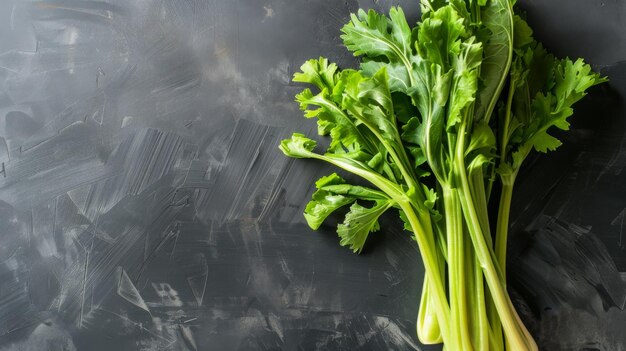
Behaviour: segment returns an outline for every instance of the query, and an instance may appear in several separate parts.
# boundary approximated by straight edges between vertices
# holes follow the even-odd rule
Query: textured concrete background
[[[276,147],[280,139],[297,130],[313,134],[314,122],[303,119],[292,97],[301,89],[289,79],[305,59],[324,55],[346,68],[357,62],[342,48],[338,30],[359,7],[383,10],[400,3],[412,23],[418,19],[417,1],[198,0],[0,1],[0,350],[415,350],[429,350],[415,340],[414,325],[423,271],[417,249],[393,216],[383,219],[383,228],[359,257],[338,245],[332,226],[314,233],[305,226],[301,214],[315,180],[330,169],[314,162],[286,160]],[[542,347],[547,350],[626,350],[625,284],[626,256],[623,234],[626,211],[626,119],[623,103],[626,87],[626,3],[616,0],[519,0],[538,36],[557,55],[585,58],[612,80],[578,105],[565,145],[558,152],[529,161],[514,200],[510,290]]]

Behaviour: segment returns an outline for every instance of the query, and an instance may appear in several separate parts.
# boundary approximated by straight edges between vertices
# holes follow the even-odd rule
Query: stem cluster
[[[320,90],[317,94],[306,89],[295,97],[308,118],[317,118],[319,134],[331,136],[330,147],[323,153],[315,152],[316,142],[298,133],[281,143],[280,148],[287,156],[325,161],[370,183],[374,188],[349,184],[335,173],[316,182],[317,190],[304,212],[308,224],[315,230],[336,209],[350,205],[350,209],[337,230],[342,244],[360,253],[369,234],[379,229],[378,218],[389,209],[398,209],[406,229],[413,233],[426,269],[417,323],[417,337],[425,344],[444,343],[447,350],[538,350],[537,345],[516,311],[507,292],[505,275],[508,222],[514,182],[522,162],[532,149],[544,152],[561,144],[546,132],[551,126],[567,129],[567,117],[572,114],[571,105],[583,97],[587,88],[604,81],[582,61],[556,60],[533,39],[530,27],[513,10],[510,0],[471,1],[467,0],[432,1],[422,0],[422,22],[410,29],[401,9],[393,7],[387,17],[372,11],[359,11],[343,29],[342,38],[347,48],[364,59],[359,70],[340,70],[324,58],[307,61],[294,76],[294,81],[312,84]],[[498,178],[502,183],[497,221],[488,211],[492,185]],[[492,238],[492,222],[496,233]]]

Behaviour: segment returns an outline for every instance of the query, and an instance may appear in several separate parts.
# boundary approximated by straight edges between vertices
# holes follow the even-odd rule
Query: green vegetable
[[[586,95],[586,90],[593,86],[608,81],[592,71],[591,67],[582,60],[558,59],[547,53],[543,46],[532,38],[532,30],[522,18],[516,17],[516,32],[520,33],[516,39],[515,48],[516,53],[510,75],[508,96],[500,114],[499,150],[500,154],[498,171],[502,184],[502,190],[498,216],[495,251],[500,265],[504,271],[506,260],[506,243],[510,205],[516,177],[523,162],[533,149],[543,153],[554,151],[562,142],[548,132],[554,127],[563,130],[569,130],[568,118],[573,114],[572,105]]]
[[[342,70],[324,58],[308,60],[294,76],[294,81],[315,85],[316,93],[307,88],[295,97],[306,118],[317,118],[318,134],[332,138],[326,151],[318,151],[314,140],[297,133],[281,143],[280,148],[287,156],[325,161],[370,183],[372,187],[350,184],[335,173],[320,179],[304,215],[311,228],[318,229],[327,217],[339,208],[350,208],[337,229],[341,244],[358,253],[362,250],[369,235],[380,229],[379,218],[390,209],[398,210],[406,229],[414,235],[424,263],[425,277],[417,320],[417,337],[425,344],[444,343],[449,350],[537,350],[537,345],[516,312],[506,290],[505,269],[507,228],[513,185],[522,162],[533,149],[542,152],[555,149],[561,143],[548,133],[551,127],[567,129],[572,105],[583,97],[589,87],[605,81],[580,59],[576,61],[554,59],[532,37],[532,29],[516,14],[509,0],[430,1],[422,0],[422,21],[411,29],[401,8],[392,8],[388,16],[359,10],[342,29],[344,45],[362,60],[359,70]],[[488,208],[493,181],[498,178],[503,183],[494,241]]]

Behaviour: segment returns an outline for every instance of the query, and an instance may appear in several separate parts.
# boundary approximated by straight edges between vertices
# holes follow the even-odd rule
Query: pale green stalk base
[[[497,220],[495,247],[495,254],[502,271],[504,280],[506,277],[506,260],[507,244],[509,220],[513,189],[513,180],[505,182],[503,179],[502,186],[502,190],[499,204],[499,208]]]
[[[495,255],[486,242],[472,199],[464,162],[465,142],[465,135],[468,129],[465,120],[459,129],[459,138],[457,144],[457,153],[455,159],[455,166],[460,179],[460,186],[459,193],[464,214],[477,257],[490,290],[501,321],[505,335],[513,350],[538,350],[537,346],[519,317],[512,304],[505,287],[502,283],[502,275],[495,261]]]
[[[428,283],[428,279],[425,275],[421,295],[416,326],[418,339],[423,344],[427,345],[438,344],[443,342],[441,331],[436,315],[430,295],[430,284]]]
[[[450,337],[450,308],[447,300],[437,257],[433,255],[436,251],[436,247],[434,243],[434,237],[429,212],[421,216],[422,222],[418,217],[413,206],[408,202],[404,201],[399,204],[410,224],[414,233],[424,264],[426,276],[430,285],[429,293],[433,295],[433,305],[444,343],[457,350],[456,345]]]
[[[459,351],[472,351],[472,345],[469,331],[468,310],[466,298],[467,293],[466,286],[466,276],[464,267],[466,263],[465,254],[465,241],[463,227],[463,220],[460,203],[456,189],[452,189],[445,186],[443,188],[443,199],[445,210],[445,219],[448,239],[447,243],[448,249],[448,284],[451,315],[451,336],[457,343]]]

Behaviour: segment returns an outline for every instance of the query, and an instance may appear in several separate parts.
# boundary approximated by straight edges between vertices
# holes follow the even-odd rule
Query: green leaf
[[[446,122],[445,117],[445,107],[450,89],[451,76],[453,71],[444,73],[440,65],[432,64],[429,68],[425,69],[418,66],[419,71],[425,73],[416,83],[410,92],[416,102],[422,118],[418,128],[413,131],[405,130],[406,136],[419,137],[419,144],[429,162],[429,165],[438,180],[443,181],[446,177],[447,171],[445,139]]]
[[[366,13],[362,10],[358,11],[357,15],[353,14],[349,23],[342,28],[342,38],[346,47],[357,56],[364,56],[361,68],[366,76],[372,76],[383,67],[387,67],[390,91],[395,92],[405,92],[412,84],[413,56],[413,35],[407,22],[403,12],[400,8],[393,7],[390,11],[389,18],[372,10]]]
[[[462,43],[462,49],[459,55],[453,57],[454,74],[450,98],[446,129],[450,131],[462,120],[462,112],[474,102],[478,88],[478,68],[481,62],[482,48],[481,43],[475,43],[473,37]]]
[[[465,152],[466,156],[475,151],[480,151],[488,153],[496,147],[496,138],[494,133],[492,129],[484,122],[480,122],[475,125],[472,131],[470,142]]]
[[[397,128],[393,108],[393,103],[389,89],[386,70],[384,67],[370,78],[361,76],[356,79],[352,79],[347,83],[346,88],[347,93],[344,99],[344,107],[349,111],[351,116],[367,126],[373,133],[379,137],[379,141],[387,144],[388,148],[397,148],[401,146],[398,143],[400,139]]]
[[[510,0],[489,0],[481,10],[480,18],[486,30],[485,32],[479,31],[478,38],[483,44],[483,55],[484,59],[481,66],[481,72],[482,88],[477,98],[475,113],[476,119],[482,119],[489,121],[494,108],[506,81],[511,63],[513,51],[513,34],[514,26],[512,6]]]
[[[403,141],[409,144],[406,146],[413,159],[413,166],[417,177],[422,177],[430,175],[430,172],[422,167],[428,160],[422,148],[418,146],[422,140],[422,129],[418,117],[413,117],[405,124],[402,127],[403,132],[401,136]]]
[[[338,209],[355,201],[355,198],[351,197],[347,197],[333,192],[327,189],[328,186],[341,185],[346,185],[344,180],[335,173],[331,174],[331,175],[323,177],[316,182],[316,187],[318,190],[312,195],[312,199],[307,205],[304,212],[304,216],[308,224],[313,230],[317,230],[326,218],[333,212]]]
[[[423,186],[425,193],[427,196],[425,201],[424,202],[425,207],[431,210],[431,211],[435,209],[435,205],[437,201],[438,197],[436,192],[432,189],[427,187],[428,186]]]
[[[370,77],[383,68],[387,69],[389,83],[389,88],[391,92],[405,92],[410,88],[410,82],[409,75],[405,66],[401,63],[389,63],[377,61],[363,61],[360,66],[363,74]]]
[[[529,143],[525,143],[520,146],[517,150],[512,153],[512,163],[511,170],[516,173],[519,169],[521,165],[532,149],[532,145]]]
[[[382,173],[383,169],[384,169],[386,153],[384,155],[381,151],[375,155],[369,160],[367,161],[367,165],[374,170],[379,173]]]
[[[335,173],[321,178],[315,183],[317,190],[312,196],[312,200],[307,205],[304,214],[306,220],[308,224],[312,229],[317,230],[326,218],[332,213],[338,209],[354,202],[358,199],[372,201],[391,201],[387,195],[380,191],[366,187],[347,184],[345,180]]]
[[[527,85],[528,93],[528,97],[531,98],[535,97],[539,92],[546,92],[551,90],[555,84],[554,75],[555,60],[554,56],[548,53],[540,43],[535,42],[528,48],[527,48],[522,57],[523,65],[528,71],[524,81]]]
[[[533,32],[527,22],[518,15],[514,15],[513,20],[514,24],[514,28],[513,33],[514,33],[513,44],[514,49],[524,51],[526,47],[532,44],[534,40],[532,36]]]
[[[305,62],[301,67],[301,72],[295,73],[292,81],[313,84],[321,90],[327,89],[331,93],[336,84],[336,76],[337,66],[333,63],[329,63],[327,58],[321,57],[318,59],[312,59]]]
[[[471,14],[468,9],[468,5],[471,5],[466,2],[466,0],[448,0],[448,5],[456,11],[459,16],[465,20],[472,21],[471,16]]]
[[[554,94],[557,100],[556,111],[561,111],[565,110],[586,95],[586,90],[592,86],[607,81],[606,78],[602,78],[596,73],[592,71],[591,67],[580,58],[574,62],[569,59],[560,60],[558,64],[555,68],[555,81]],[[557,127],[561,128],[557,123]]]
[[[420,166],[424,165],[427,161],[426,157],[422,149],[416,146],[409,146],[406,148],[410,151],[409,152],[413,158],[414,162],[414,166],[418,177],[426,176],[430,174],[428,171],[423,170]]]
[[[411,98],[405,94],[401,93],[392,93],[391,95],[393,102],[394,110],[397,120],[403,123],[407,123],[410,119],[419,115],[419,112],[412,103]]]
[[[399,216],[403,224],[403,229],[412,233],[413,233],[413,230],[407,216],[406,215],[404,211],[400,210],[399,211]],[[413,239],[415,239],[414,236]]]
[[[399,133],[394,108],[394,102],[389,89],[388,78],[385,67],[369,78],[356,73],[346,81],[344,98],[342,107],[348,111],[350,116],[364,125],[376,138],[379,147],[378,151],[386,162],[383,167],[379,167],[378,161],[370,163],[378,172],[382,169],[387,178],[393,181],[404,180],[407,185],[412,185],[412,178],[414,178],[414,168],[407,156]]]
[[[374,232],[380,229],[378,221],[379,217],[386,211],[393,206],[392,200],[379,200],[370,208],[366,208],[355,202],[350,208],[350,210],[346,216],[343,224],[338,225],[337,232],[341,239],[340,244],[348,247],[356,253],[360,253],[370,232]]]
[[[412,48],[412,31],[410,27],[407,22],[405,15],[403,11],[400,7],[391,7],[389,14],[389,31],[394,41],[400,48],[405,55],[410,55]]]
[[[280,144],[279,149],[287,156],[295,158],[310,158],[314,155],[313,151],[316,146],[316,141],[308,138],[304,135],[299,133],[294,133],[290,139],[284,139]]]
[[[390,200],[388,196],[384,193],[378,190],[372,189],[367,187],[347,184],[331,184],[321,187],[325,190],[331,192],[335,194],[341,195],[355,199],[358,199],[371,201],[386,200]]]
[[[418,51],[421,57],[431,62],[440,66],[445,70],[450,66],[450,58],[459,54],[461,49],[461,37],[466,35],[463,20],[453,8],[449,6],[445,6],[432,13],[420,24],[418,32]]]
[[[560,141],[547,133],[549,128],[553,126],[563,130],[569,130],[569,123],[567,118],[573,114],[572,105],[586,95],[586,90],[592,86],[607,81],[596,73],[592,71],[590,66],[580,59],[574,62],[569,59],[555,61],[554,78],[554,85],[551,92],[546,95],[539,93],[531,105],[535,120],[528,124],[526,133],[528,140],[537,151],[544,152],[555,149],[561,145]]]
[[[545,153],[548,151],[553,151],[557,148],[562,145],[561,141],[545,132],[539,132],[532,137],[531,141],[530,141],[533,147],[536,151]]]
[[[359,89],[360,91],[357,96],[360,101],[365,104],[375,104],[382,108],[383,111],[388,114],[393,122],[394,114],[393,104],[391,94],[388,84],[388,79],[386,67],[383,67],[370,78],[366,78],[361,81],[359,85]]]
[[[446,1],[444,0],[420,0],[421,13],[424,16],[428,15],[431,12],[433,12],[446,5]]]
[[[366,133],[359,129],[358,123],[348,115],[340,106],[347,84],[354,80],[358,81],[363,78],[359,73],[353,70],[346,70],[336,74],[336,66],[328,63],[324,58],[317,60],[311,60],[303,65],[303,73],[295,75],[294,79],[304,82],[311,82],[321,84],[329,81],[329,75],[333,74],[332,87],[335,94],[340,94],[340,98],[328,93],[329,86],[323,87],[319,94],[313,94],[310,89],[305,89],[300,93],[296,95],[296,100],[300,105],[301,110],[305,111],[304,115],[308,118],[318,118],[318,134],[323,135],[331,135],[330,151],[342,152],[346,149],[353,151],[360,151],[371,155],[376,153],[378,148],[374,139]]]
[[[411,50],[411,32],[403,12],[400,8],[392,8],[390,11],[390,19],[385,16],[370,9],[367,13],[360,9],[357,14],[352,14],[350,22],[342,28],[344,45],[357,56],[365,55],[370,58],[385,57],[393,61],[404,55],[409,55]]]
[[[405,124],[402,127],[403,132],[401,136],[404,141],[414,144],[419,145],[422,141],[422,137],[421,132],[422,132],[420,120],[416,117],[413,117]]]
[[[318,122],[318,134],[323,135],[332,135],[332,140],[330,145],[330,149],[334,149],[343,147],[360,149],[361,144],[366,144],[365,140],[361,140],[354,124],[332,101],[325,97],[327,90],[325,89],[320,93],[315,95],[308,89],[304,89],[302,92],[296,95],[296,101],[300,103],[300,108],[305,112],[304,116],[308,118],[317,118]]]
[[[574,61],[569,59],[557,60],[546,52],[541,45],[534,41],[523,52],[516,51],[515,63],[511,72],[513,79],[520,82],[515,91],[512,109],[514,116],[511,120],[509,134],[503,137],[509,138],[508,155],[502,162],[509,166],[501,166],[499,172],[505,174],[517,171],[532,149],[543,153],[557,149],[563,143],[549,133],[551,127],[555,127],[564,130],[569,130],[569,124],[568,119],[573,113],[572,105],[586,95],[586,91],[591,87],[606,81],[581,59]]]
[[[393,161],[389,159],[389,152],[383,149],[378,153],[372,157],[368,160],[364,160],[371,169],[376,172],[384,175],[390,180],[397,183],[398,179],[402,178],[401,174],[399,170]]]

